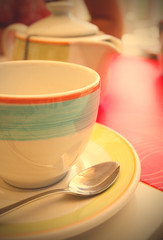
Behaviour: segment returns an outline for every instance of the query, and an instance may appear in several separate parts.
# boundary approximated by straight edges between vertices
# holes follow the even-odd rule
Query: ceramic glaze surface
[[[97,107],[98,90],[88,95],[76,99],[46,104],[35,104],[25,105],[13,104],[9,105],[3,104],[0,105],[0,113],[1,111],[0,119],[1,123],[0,128],[1,135],[0,136],[0,140],[14,140],[18,141],[46,139],[56,137],[60,137],[68,135],[73,134],[86,128],[90,126],[94,123],[94,119],[96,115]]]
[[[19,239],[24,240],[28,239],[32,240],[41,239],[54,240],[66,239],[74,236],[74,239],[78,239],[78,235],[100,225],[102,223],[112,217],[124,207],[132,197],[139,182],[140,176],[140,161],[136,152],[130,143],[123,137],[111,129],[99,124],[95,124],[89,143],[81,156],[69,173],[63,180],[56,185],[51,186],[46,189],[64,188],[75,175],[84,169],[96,164],[106,161],[117,161],[120,165],[120,174],[114,185],[103,193],[94,197],[81,199],[72,197],[67,197],[61,194],[53,195],[19,209],[1,218],[4,224],[0,224],[0,230],[2,239]],[[7,203],[12,203],[30,196],[33,194],[33,190],[29,190],[29,191],[17,189],[9,186],[0,179],[0,206],[3,207],[7,205]],[[40,193],[41,189],[34,192]]]
[[[64,43],[60,42],[53,42],[52,39],[49,39],[52,41],[47,42],[42,40],[35,40],[31,41],[29,38],[29,42],[20,36],[18,34],[17,37],[15,40],[15,44],[13,54],[13,60],[21,60],[25,59],[38,60],[36,59],[43,60],[48,60],[63,61],[68,62],[70,49],[69,48],[69,43],[67,42]]]
[[[50,37],[30,36],[27,39],[26,36],[22,34],[17,34],[14,48],[13,57],[14,60],[24,60],[22,59],[31,60],[50,60],[68,62],[86,66],[96,71],[100,75],[101,81],[101,92],[100,96],[101,103],[108,89],[109,74],[110,68],[110,63],[116,52],[120,50],[120,44],[118,40],[112,37],[105,35],[88,37],[74,38],[54,38]]]
[[[63,178],[75,162],[86,146],[96,119],[99,101],[100,84],[98,74],[90,69],[72,64],[47,61],[14,61],[7,63],[1,64],[0,69],[1,80],[0,95],[0,164],[0,175],[6,182],[18,187],[27,188],[34,188],[46,186],[56,182]]]

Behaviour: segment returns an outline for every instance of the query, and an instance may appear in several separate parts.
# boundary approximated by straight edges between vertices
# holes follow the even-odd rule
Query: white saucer
[[[140,162],[137,154],[129,142],[116,132],[102,125],[96,123],[91,139],[87,147],[75,166],[73,167],[71,171],[64,179],[64,180],[54,186],[47,187],[50,189],[65,186],[68,181],[79,171],[92,165],[105,161],[115,161],[119,162],[121,167],[120,174],[116,182],[110,188],[100,195],[90,198],[81,198],[64,194],[56,194],[30,204],[19,209],[4,216],[0,217],[0,239],[33,239],[31,240],[38,239],[65,239],[79,234],[95,227],[111,217],[121,209],[129,200],[136,188],[140,178]],[[15,201],[20,200],[42,190],[23,190],[12,187],[0,180],[0,208]]]

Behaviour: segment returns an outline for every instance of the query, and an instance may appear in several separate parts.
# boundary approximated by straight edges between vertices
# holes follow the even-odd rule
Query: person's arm
[[[117,0],[84,0],[86,4],[92,18],[91,22],[99,27],[100,30],[108,34],[112,35],[116,37],[121,38],[123,33],[123,23],[122,16],[119,4],[118,4]]]

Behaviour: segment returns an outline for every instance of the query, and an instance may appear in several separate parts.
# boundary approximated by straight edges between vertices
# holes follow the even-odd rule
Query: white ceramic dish
[[[63,186],[79,171],[94,164],[105,161],[116,161],[120,163],[121,169],[119,177],[112,187],[100,195],[90,198],[80,198],[63,194],[53,195],[19,209],[7,215],[0,218],[0,239],[47,239],[65,239],[79,234],[95,227],[111,217],[121,209],[129,200],[136,188],[140,178],[140,164],[138,156],[134,149],[129,142],[116,132],[102,125],[96,123],[91,139],[86,149],[77,163],[63,181],[48,188],[55,188]],[[26,197],[37,191],[35,190],[23,190],[11,187],[1,180],[0,183],[0,207],[4,206],[8,204]]]

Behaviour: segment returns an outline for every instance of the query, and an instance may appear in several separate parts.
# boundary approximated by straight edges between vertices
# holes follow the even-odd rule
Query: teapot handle
[[[12,60],[13,52],[14,49],[15,35],[17,31],[22,32],[24,32],[26,30],[27,26],[25,24],[19,23],[14,23],[16,24],[12,24],[7,27],[6,28],[4,31],[2,38],[2,48],[5,56],[8,60]]]

